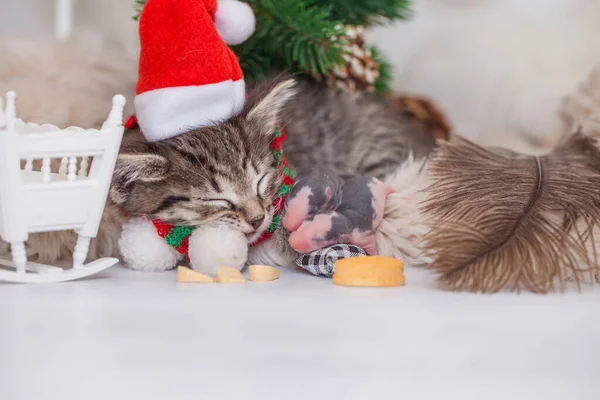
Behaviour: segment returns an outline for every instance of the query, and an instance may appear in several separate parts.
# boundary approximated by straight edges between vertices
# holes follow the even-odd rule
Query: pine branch
[[[393,68],[391,64],[384,59],[377,47],[373,47],[370,48],[372,55],[373,60],[379,65],[379,77],[375,83],[375,93],[381,96],[385,96],[391,93],[391,83],[393,79]]]
[[[142,10],[145,4],[146,4],[146,0],[135,0],[134,10],[135,12],[133,19],[136,21],[138,21]]]
[[[410,18],[411,14],[410,7],[411,0],[313,0],[314,4],[320,6],[330,6],[332,9],[331,18],[336,20],[343,21],[344,24],[355,25],[361,25],[366,27],[394,20]]]
[[[301,71],[310,74],[327,72],[332,66],[339,65],[343,62],[343,42],[339,39],[343,34],[343,28],[340,23],[331,19],[331,6],[323,7],[317,7],[305,0],[247,0],[255,12],[258,29],[254,34],[255,40],[250,43],[245,43],[237,47],[238,50],[248,46],[263,49],[277,59],[281,59],[289,66],[295,66]]]
[[[279,72],[285,68],[284,63],[274,58],[273,54],[264,49],[256,36],[253,36],[242,45],[234,46],[232,48],[239,60],[241,68],[244,72],[244,77],[247,82],[252,83],[264,78],[273,73]]]

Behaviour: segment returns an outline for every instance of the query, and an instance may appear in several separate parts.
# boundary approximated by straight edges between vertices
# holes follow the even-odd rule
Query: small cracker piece
[[[222,267],[217,270],[216,279],[217,283],[226,284],[241,284],[246,282],[242,274],[236,268],[230,267]]]
[[[273,267],[264,265],[251,265],[249,268],[249,280],[252,281],[264,282],[269,281],[273,281],[279,279],[280,275],[279,271]]]
[[[178,266],[176,280],[179,283],[214,283],[215,279],[209,276],[200,273],[189,268],[182,266]]]

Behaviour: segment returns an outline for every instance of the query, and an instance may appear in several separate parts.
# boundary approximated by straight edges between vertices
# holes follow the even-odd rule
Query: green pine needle
[[[351,25],[361,25],[366,27],[395,20],[410,18],[411,14],[410,7],[410,0],[313,0],[314,4],[321,6],[328,6],[332,7],[332,11],[331,18],[342,21],[346,24]]]
[[[379,51],[376,47],[370,47],[371,51],[373,60],[379,65],[379,76],[374,85],[375,89],[375,93],[380,96],[388,96],[391,92],[391,83],[393,79],[393,68],[391,64],[385,60]]]
[[[141,13],[141,11],[144,6],[146,2],[146,0],[135,0],[135,2],[134,9],[135,13],[133,17],[134,20],[138,21]]]
[[[246,81],[253,82],[260,80],[277,71],[282,63],[275,62],[273,55],[261,46],[259,41],[257,41],[256,36],[253,36],[241,46],[234,46],[233,49],[237,56],[240,62],[240,65],[244,73]]]
[[[292,67],[308,74],[326,73],[331,65],[340,65],[343,61],[343,44],[340,38],[343,34],[342,24],[330,18],[332,11],[330,6],[322,7],[317,7],[307,0],[247,0],[253,9],[256,16],[256,24],[259,29],[253,34],[253,39],[233,48],[238,54],[242,60],[241,54],[249,54],[255,51],[264,51],[272,57],[276,64],[283,63],[284,67],[280,70]]]

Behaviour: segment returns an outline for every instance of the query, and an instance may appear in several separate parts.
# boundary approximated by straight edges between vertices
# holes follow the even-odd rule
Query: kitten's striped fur
[[[249,106],[239,115],[212,127],[192,129],[188,133],[163,141],[148,144],[138,132],[124,143],[115,171],[110,197],[116,207],[129,215],[142,215],[177,225],[197,226],[209,222],[217,221],[231,226],[247,235],[248,241],[255,241],[269,226],[273,217],[272,203],[278,192],[281,179],[276,160],[271,148],[277,113],[277,102],[282,102],[294,93],[293,82],[289,81],[281,85],[262,101]]]
[[[436,144],[428,126],[410,114],[394,108],[385,100],[366,94],[349,95],[341,89],[329,89],[305,80],[297,80],[295,87],[287,84],[273,91],[285,78],[264,81],[249,91],[246,107],[240,115],[211,128],[193,129],[187,134],[158,143],[147,143],[138,131],[125,135],[98,239],[93,241],[90,257],[115,255],[120,225],[132,216],[145,215],[177,224],[197,224],[218,219],[246,233],[250,241],[256,238],[268,227],[272,217],[269,207],[277,191],[279,179],[270,145],[271,135],[277,121],[284,126],[288,137],[283,149],[293,170],[319,165],[330,167],[343,176],[370,175],[381,178],[407,159],[411,151],[417,158],[426,156]],[[75,240],[73,232],[38,234],[30,244],[38,253],[40,262],[52,262],[70,256]],[[279,228],[269,246],[269,253],[280,260],[294,256],[287,244],[287,233]],[[262,213],[265,217],[260,226],[252,227]],[[230,204],[215,199],[228,200]]]
[[[424,125],[394,109],[387,101],[365,94],[349,95],[340,89],[327,89],[310,81],[279,78],[263,82],[250,91],[246,107],[241,114],[214,127],[192,129],[189,133],[157,143],[146,143],[138,133],[126,140],[116,170],[110,197],[116,207],[129,215],[144,215],[178,225],[196,225],[217,220],[228,224],[243,232],[252,240],[261,235],[274,217],[270,206],[277,193],[280,177],[270,146],[273,131],[279,121],[289,136],[283,148],[293,170],[322,165],[331,168],[344,177],[367,175],[382,178],[406,160],[410,153],[423,158],[433,149],[436,141]],[[285,232],[280,228],[275,237],[282,252],[288,252]]]

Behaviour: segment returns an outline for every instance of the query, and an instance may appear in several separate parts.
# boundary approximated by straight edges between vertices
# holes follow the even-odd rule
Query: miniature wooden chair
[[[85,265],[90,242],[97,234],[124,130],[123,125],[123,109],[126,100],[121,94],[114,97],[110,114],[100,130],[72,127],[61,129],[55,126],[26,123],[16,117],[16,94],[10,91],[6,96],[6,106],[4,110],[0,96],[0,237],[11,246],[12,262],[0,259],[0,265],[11,269],[0,269],[0,280],[14,282],[53,282],[73,280],[91,275],[110,267],[119,261],[115,258],[103,258]],[[79,236],[74,250],[72,268],[65,269],[49,265],[28,262],[25,244],[29,233],[65,230],[73,229]],[[51,159],[61,159],[60,169],[54,174],[51,170]],[[41,171],[33,170],[34,160],[42,160]]]

